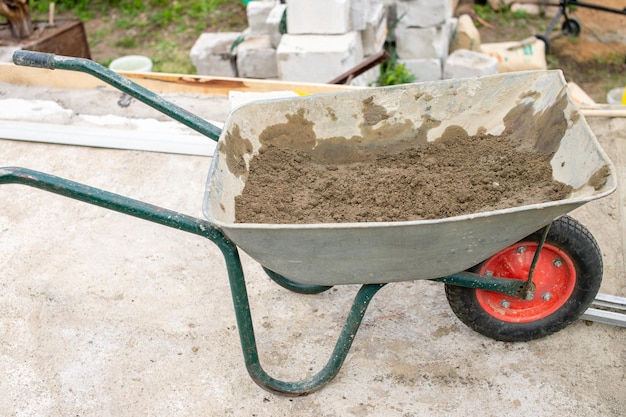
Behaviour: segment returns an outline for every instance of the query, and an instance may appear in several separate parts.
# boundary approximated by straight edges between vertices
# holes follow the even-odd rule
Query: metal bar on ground
[[[626,311],[626,298],[599,293],[589,309],[581,316],[581,319],[590,321],[622,327],[626,327],[626,313],[622,313],[618,311]]]

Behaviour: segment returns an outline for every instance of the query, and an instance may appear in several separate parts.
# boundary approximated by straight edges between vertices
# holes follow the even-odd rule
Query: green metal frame
[[[385,284],[371,284],[362,286],[354,300],[330,358],[321,371],[311,377],[297,382],[286,382],[271,377],[263,368],[260,362],[242,265],[236,245],[217,228],[207,221],[156,206],[48,174],[20,167],[0,167],[0,184],[22,184],[153,222],[204,237],[212,241],[218,246],[225,258],[241,345],[246,367],[253,380],[263,388],[271,392],[294,396],[305,395],[322,387],[337,375],[349,351],[371,299]],[[274,273],[273,279],[281,276]]]
[[[337,375],[349,351],[370,302],[374,296],[385,284],[373,284],[363,285],[356,295],[330,358],[325,366],[316,374],[309,378],[294,382],[281,381],[270,376],[262,367],[260,362],[242,265],[236,245],[218,228],[207,221],[79,183],[41,172],[19,167],[0,167],[0,184],[22,184],[94,205],[207,238],[216,244],[221,251],[225,259],[242,350],[246,367],[252,379],[261,387],[271,392],[294,396],[305,395],[322,387]],[[498,292],[522,298],[526,297],[522,290],[526,281],[521,281],[480,275],[467,272],[463,272],[446,277],[433,280],[450,284]],[[270,278],[286,288],[299,293],[312,294],[326,290],[331,287],[299,284],[266,269]]]
[[[356,295],[333,351],[327,363],[317,374],[297,382],[287,382],[275,379],[265,372],[260,363],[242,265],[236,245],[219,229],[210,222],[48,174],[19,167],[0,168],[0,184],[16,183],[26,185],[170,227],[207,238],[218,246],[225,258],[244,360],[248,371],[253,380],[263,388],[269,391],[286,395],[305,395],[322,387],[337,375],[349,351],[371,299],[386,284],[373,284],[363,285]],[[221,133],[220,129],[201,118],[163,99],[154,93],[90,60],[28,51],[17,51],[14,55],[15,64],[51,69],[64,69],[89,73],[208,137],[217,141]],[[499,292],[524,299],[532,283],[530,274],[527,282],[479,275],[467,271],[434,280],[448,284]],[[281,286],[298,293],[313,294],[328,290],[329,286],[299,284],[265,268],[269,277]]]

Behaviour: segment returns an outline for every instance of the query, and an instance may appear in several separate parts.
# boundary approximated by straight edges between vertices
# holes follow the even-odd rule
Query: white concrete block
[[[366,29],[366,26],[370,16],[370,11],[372,4],[373,4],[371,0],[351,0],[351,16],[352,30],[361,31]]]
[[[384,45],[388,32],[386,7],[381,3],[374,3],[370,8],[367,23],[365,29],[361,32],[364,55],[369,56],[381,51]]]
[[[460,78],[468,78],[496,74],[498,73],[498,60],[486,54],[481,53],[464,49],[459,49],[450,54],[444,64],[443,79]]]
[[[246,11],[248,26],[253,34],[267,33],[269,29],[266,22],[269,15],[274,7],[274,3],[267,1],[250,1],[246,7]]]
[[[409,27],[399,23],[395,29],[396,47],[398,56],[403,59],[426,59],[430,58],[443,59],[448,55],[451,33],[451,24],[445,23],[441,25],[425,28],[413,27]]]
[[[197,40],[192,47],[190,53],[190,58],[199,75],[225,76],[230,77],[236,76],[236,68],[234,64],[234,59],[232,59],[231,47],[241,34],[236,32],[222,32],[220,33],[203,33]]]
[[[278,77],[278,71],[276,57],[276,50],[272,47],[270,35],[264,34],[248,38],[237,47],[237,58],[236,63],[238,76],[245,78],[256,78],[265,79]]]
[[[401,23],[406,26],[415,27],[429,27],[441,25],[453,16],[453,0],[398,0],[396,4],[396,9],[397,17],[401,19]]]
[[[399,59],[398,63],[404,64],[406,69],[415,76],[415,82],[422,82],[433,81],[442,79],[442,60],[435,58],[429,58],[425,59]]]
[[[287,7],[286,4],[276,4],[270,12],[266,20],[266,25],[271,38],[273,48],[277,48],[280,42],[282,35],[280,32],[280,25]]]
[[[277,51],[277,56],[279,75],[282,80],[326,83],[345,72],[351,69],[363,61],[363,52],[360,33],[354,31],[341,35],[283,35]]]
[[[289,34],[344,34],[352,31],[350,0],[287,0],[287,28]]]

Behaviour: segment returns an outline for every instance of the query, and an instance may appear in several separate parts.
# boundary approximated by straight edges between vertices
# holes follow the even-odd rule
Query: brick
[[[272,45],[275,48],[277,48],[280,42],[282,35],[280,32],[280,25],[284,14],[286,10],[286,4],[277,4],[271,11],[266,20],[266,25],[268,32],[271,37]]]
[[[351,20],[351,9],[349,0],[288,0],[287,5],[287,25],[288,33],[292,35],[297,34],[344,34],[352,31]]]
[[[396,4],[396,9],[397,17],[401,19],[401,23],[406,26],[413,27],[419,27],[426,28],[441,25],[453,16],[453,0],[398,0]]]
[[[415,82],[422,82],[433,81],[442,79],[442,61],[437,58],[430,58],[426,59],[399,59],[398,62],[405,65],[406,69],[415,76]]]
[[[367,23],[365,29],[361,32],[363,47],[364,56],[370,56],[382,50],[388,33],[387,20],[387,8],[381,3],[374,3],[370,8]]]
[[[486,54],[463,49],[459,49],[449,55],[444,65],[443,79],[460,78],[466,78],[490,75],[498,73],[498,60]]]
[[[237,58],[236,62],[238,77],[268,79],[278,77],[278,71],[276,59],[276,50],[272,47],[270,35],[265,34],[249,37],[237,47]]]
[[[357,65],[363,61],[363,53],[360,34],[356,32],[351,32],[341,35],[283,35],[277,51],[277,56],[279,75],[282,80],[326,83]]]
[[[426,59],[430,58],[437,59],[444,59],[448,54],[451,32],[451,25],[447,23],[438,26],[425,28],[409,27],[399,23],[395,30],[396,46],[398,56],[403,59]]]
[[[370,16],[370,10],[373,4],[371,0],[351,0],[351,18],[352,30],[361,31],[366,29],[366,26]]]
[[[224,32],[220,33],[203,33],[193,45],[190,52],[190,58],[199,75],[205,75],[224,76],[231,77],[236,75],[236,70],[230,49],[241,34],[233,32]]]
[[[274,3],[266,1],[250,1],[246,7],[246,12],[248,24],[251,33],[256,34],[267,33],[269,29],[267,25],[267,19],[269,15],[274,7]]]

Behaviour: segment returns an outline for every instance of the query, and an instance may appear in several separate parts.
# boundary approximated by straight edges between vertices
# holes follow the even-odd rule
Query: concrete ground
[[[624,416],[626,412],[626,329],[580,321],[557,334],[538,341],[516,344],[496,342],[469,330],[450,312],[441,284],[421,281],[389,284],[376,295],[340,374],[323,389],[300,399],[273,395],[259,388],[248,376],[243,361],[223,257],[214,244],[202,238],[20,185],[1,185],[0,196],[0,416],[312,416]],[[22,166],[47,172],[202,218],[203,188],[211,158],[204,157],[0,140],[0,166]],[[317,295],[297,295],[281,288],[268,279],[257,264],[243,256],[262,363],[271,375],[292,381],[314,373],[325,364],[357,287],[349,285]],[[603,251],[606,272],[601,292],[626,297],[626,280],[624,276],[626,196],[623,187],[611,197],[589,204],[572,214],[593,232]],[[621,185],[626,179],[626,118],[588,118],[590,125],[615,163]]]

